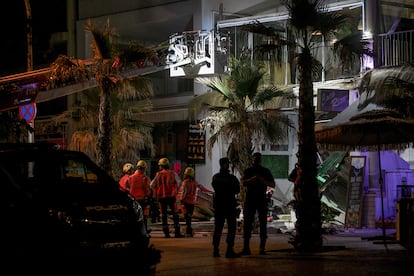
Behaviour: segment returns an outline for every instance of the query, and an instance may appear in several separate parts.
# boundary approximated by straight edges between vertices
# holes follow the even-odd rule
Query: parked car
[[[139,203],[126,193],[120,190],[117,182],[98,166],[84,153],[75,151],[61,150],[54,144],[46,143],[0,143],[0,193],[2,236],[1,249],[9,256],[38,256],[42,254],[49,256],[100,256],[114,253],[118,256],[123,253],[129,256],[142,255],[147,256],[151,249],[143,221],[143,211]]]

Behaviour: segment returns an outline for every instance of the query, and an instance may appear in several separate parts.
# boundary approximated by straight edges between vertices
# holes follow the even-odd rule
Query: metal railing
[[[392,66],[399,65],[410,62],[414,62],[414,29],[409,31],[405,31],[397,32],[390,34],[382,34],[378,35],[378,60],[379,66]]]

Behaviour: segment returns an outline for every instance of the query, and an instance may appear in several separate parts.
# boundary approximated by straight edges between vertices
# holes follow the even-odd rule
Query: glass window
[[[98,177],[95,172],[94,172],[83,162],[79,160],[71,159],[66,159],[65,162],[64,166],[65,178],[67,180],[74,181],[78,181],[86,183],[97,183]]]

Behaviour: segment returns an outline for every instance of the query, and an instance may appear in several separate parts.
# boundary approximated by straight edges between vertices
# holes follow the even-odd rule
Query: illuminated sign
[[[10,109],[29,104],[34,102],[38,93],[39,89],[39,83],[31,83],[20,86],[17,90],[12,90],[4,91],[0,93],[0,111]]]
[[[198,164],[203,163],[205,163],[205,151],[206,147],[205,140],[205,131],[202,125],[200,124],[190,124],[189,127],[188,131],[187,152],[187,159],[188,163]]]
[[[340,112],[344,110],[349,104],[349,90],[331,89],[318,89],[318,110],[320,111],[331,112]]]

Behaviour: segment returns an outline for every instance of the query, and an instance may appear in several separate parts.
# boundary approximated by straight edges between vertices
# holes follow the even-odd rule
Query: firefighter
[[[158,199],[160,205],[162,225],[164,234],[166,238],[170,238],[168,220],[168,208],[172,212],[175,234],[175,238],[181,238],[185,236],[181,234],[180,229],[178,207],[176,200],[177,200],[178,190],[178,183],[177,179],[178,177],[174,171],[169,169],[169,160],[166,158],[161,158],[158,162],[159,169],[151,183],[151,188],[153,192],[153,197]]]
[[[147,223],[148,211],[148,206],[150,202],[150,198],[151,194],[150,185],[151,179],[146,175],[147,163],[143,160],[138,160],[136,167],[136,171],[130,176],[128,181],[129,187],[129,193],[139,202],[141,206],[144,211],[144,223],[148,234],[149,232]]]
[[[119,179],[119,185],[121,190],[124,191],[129,191],[128,185],[127,183],[130,176],[134,171],[134,167],[132,163],[125,163],[123,166],[123,171],[124,175]]]
[[[195,180],[195,173],[193,167],[187,167],[184,172],[183,176],[183,180],[180,186],[179,193],[179,198],[181,205],[182,210],[186,224],[186,237],[193,237],[192,218],[197,200],[197,190],[199,189],[205,192],[210,193],[214,192],[206,188]]]

